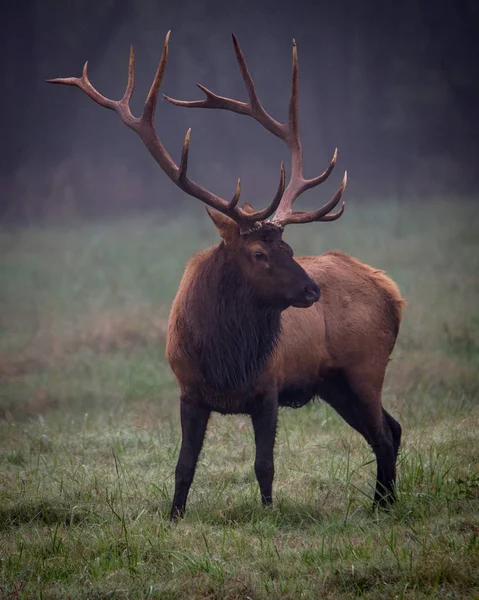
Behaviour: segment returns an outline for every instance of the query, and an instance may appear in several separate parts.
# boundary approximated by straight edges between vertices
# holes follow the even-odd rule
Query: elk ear
[[[244,211],[245,212],[249,214],[251,214],[256,211],[255,210],[252,206],[252,205],[247,202],[244,202],[242,208]]]
[[[221,237],[225,243],[230,243],[237,239],[239,235],[239,226],[234,220],[220,212],[216,210],[206,207],[207,212],[210,217],[215,225]]]

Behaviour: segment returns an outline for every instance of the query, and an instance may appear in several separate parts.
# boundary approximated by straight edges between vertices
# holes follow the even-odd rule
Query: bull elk
[[[78,87],[99,105],[115,111],[129,128],[136,132],[163,171],[180,189],[206,204],[208,213],[222,238],[220,243],[193,256],[187,265],[169,317],[166,355],[181,389],[182,444],[175,474],[175,489],[170,518],[174,519],[183,514],[211,412],[251,415],[257,449],[254,465],[263,504],[271,504],[274,469],[273,453],[279,406],[300,407],[318,396],[331,405],[371,445],[377,460],[377,477],[374,503],[389,504],[395,499],[396,460],[401,437],[401,425],[382,407],[381,394],[386,367],[397,337],[403,302],[397,285],[382,273],[337,250],[318,256],[293,258],[293,249],[281,238],[285,225],[336,220],[343,214],[344,204],[335,212],[346,185],[346,174],[332,199],[315,212],[294,211],[293,204],[300,194],[324,182],[335,166],[337,151],[324,173],[312,179],[304,179],[298,123],[298,65],[296,44],[293,40],[292,88],[288,123],[282,124],[271,117],[262,106],[238,42],[233,34],[235,55],[250,99],[247,103],[223,97],[198,84],[206,97],[196,101],[182,101],[163,96],[176,106],[219,109],[250,116],[286,144],[291,154],[291,174],[286,190],[283,164],[277,192],[268,207],[255,211],[247,202],[239,208],[240,180],[231,201],[224,200],[188,178],[187,172],[190,130],[186,133],[179,166],[174,162],[157,135],[154,124],[155,110],[168,55],[169,32],[165,39],[162,56],[140,118],[133,116],[129,105],[134,87],[134,51],[130,50],[127,88],[119,102],[106,98],[89,83],[86,62],[81,78],[58,78],[49,82]]]

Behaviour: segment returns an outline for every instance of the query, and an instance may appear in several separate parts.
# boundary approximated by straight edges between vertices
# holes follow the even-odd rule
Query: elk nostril
[[[319,300],[320,296],[320,290],[319,286],[313,283],[314,284],[309,284],[305,286],[305,290],[304,290],[306,298],[311,301],[315,301]]]

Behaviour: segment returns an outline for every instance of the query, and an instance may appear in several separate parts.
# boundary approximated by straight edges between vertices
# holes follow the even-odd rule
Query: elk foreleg
[[[254,430],[256,449],[256,454],[254,466],[255,472],[260,488],[262,502],[265,506],[272,504],[272,487],[274,476],[274,448],[277,425],[278,411],[277,398],[269,400],[265,399],[254,410],[251,415]]]
[[[192,483],[199,455],[201,451],[210,414],[209,410],[202,408],[192,406],[181,400],[181,415],[182,441],[180,453],[175,473],[175,489],[173,502],[169,519],[174,520],[184,515],[188,493]]]

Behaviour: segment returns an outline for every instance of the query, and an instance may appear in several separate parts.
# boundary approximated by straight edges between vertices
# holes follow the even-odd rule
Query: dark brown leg
[[[385,420],[391,432],[396,458],[398,453],[401,441],[402,429],[400,424],[383,408],[382,411],[384,420]]]
[[[347,423],[362,435],[370,445],[376,457],[377,465],[377,480],[374,500],[374,504],[386,505],[395,501],[394,487],[396,475],[396,458],[401,436],[401,426],[381,407],[380,390],[374,389],[368,390],[366,385],[347,377],[345,373],[338,373],[333,376],[322,386],[321,395],[344,419]]]
[[[193,480],[198,458],[201,451],[210,414],[210,411],[202,408],[194,407],[181,400],[181,415],[182,441],[180,453],[175,473],[175,490],[173,502],[169,519],[174,520],[184,515],[188,493]]]
[[[256,475],[260,489],[262,502],[265,506],[272,504],[272,486],[274,475],[274,447],[277,424],[278,407],[276,399],[273,401],[261,403],[254,411],[251,416],[254,429],[256,449],[256,454],[254,466]]]

